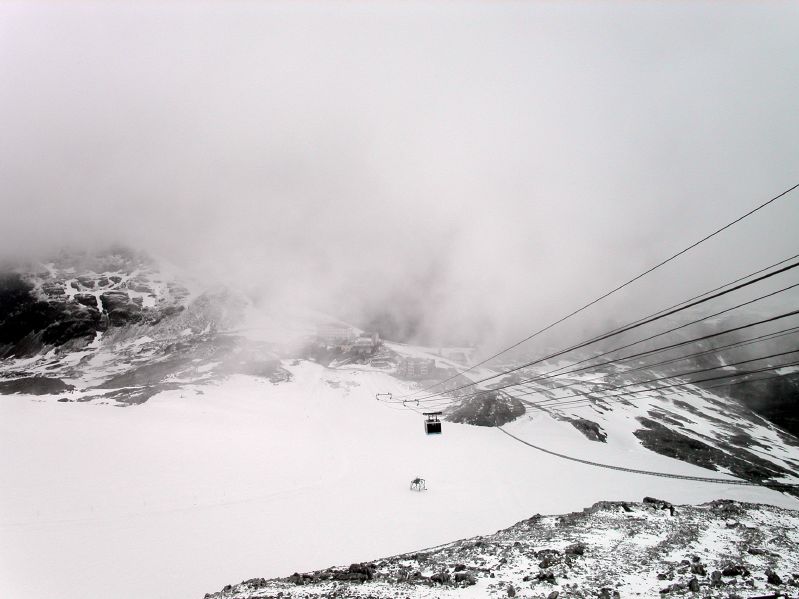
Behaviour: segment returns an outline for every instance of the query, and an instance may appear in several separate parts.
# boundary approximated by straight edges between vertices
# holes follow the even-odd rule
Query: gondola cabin
[[[442,431],[441,422],[438,417],[443,413],[441,412],[431,412],[429,413],[424,413],[425,419],[424,425],[426,434],[441,434]]]

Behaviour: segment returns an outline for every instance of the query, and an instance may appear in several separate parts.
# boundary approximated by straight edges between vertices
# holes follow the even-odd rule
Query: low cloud
[[[5,4],[0,9],[0,181],[0,251],[6,258],[52,251],[64,245],[100,245],[117,242],[147,250],[212,278],[235,283],[270,301],[298,302],[364,322],[391,317],[408,335],[430,343],[481,342],[488,348],[519,339],[620,283],[796,182],[799,118],[794,106],[799,76],[798,12],[789,3],[733,6],[527,3],[364,4],[152,3]],[[799,222],[796,197],[789,196],[689,255],[587,313],[563,332],[576,335],[656,309],[792,254]]]

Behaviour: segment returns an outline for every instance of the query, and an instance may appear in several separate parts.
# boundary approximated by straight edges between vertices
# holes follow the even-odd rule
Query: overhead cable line
[[[566,348],[508,370],[440,392],[434,393],[411,401],[421,401],[451,393],[468,387],[472,387],[485,382],[555,358],[592,344],[621,334],[669,316],[710,300],[761,281],[799,266],[799,261],[781,269],[697,301],[621,329]],[[732,307],[684,324],[617,348],[610,351],[618,351],[695,324],[778,294],[799,286],[799,282]],[[401,397],[394,401],[403,401]]]
[[[799,326],[794,326],[780,331],[764,334],[750,339],[737,341],[729,344],[675,357],[657,362],[645,364],[615,373],[603,373],[588,379],[579,379],[567,384],[548,388],[548,392],[569,387],[579,384],[596,381],[607,376],[626,375],[630,373],[665,365],[705,355],[718,353],[786,336],[799,331]],[[609,361],[602,364],[615,365],[631,359],[630,358]],[[572,374],[577,371],[567,371],[553,376],[557,377]],[[591,369],[597,366],[592,366],[585,369]]]
[[[790,261],[799,258],[799,253],[792,256],[779,261],[770,265],[726,283],[709,290],[696,295],[688,299],[678,302],[668,307],[663,308],[624,325],[611,329],[608,334],[630,325],[638,323],[651,317],[655,316],[716,292],[740,282]]]
[[[614,366],[638,357],[660,353],[676,347],[693,343],[698,343],[707,339],[727,334],[732,331],[737,331],[757,325],[774,321],[799,314],[799,309],[775,317],[692,339],[606,361],[572,370],[565,371],[566,366],[516,383],[524,388],[530,388],[530,383],[542,380],[571,375],[580,372],[594,370],[600,367],[609,365]],[[765,334],[746,340],[742,340],[693,353],[679,356],[655,363],[644,364],[632,369],[624,370],[624,374],[671,363],[706,354],[711,354],[758,342],[788,335],[799,331],[799,325],[789,328]],[[569,387],[580,382],[576,381],[565,385],[548,388],[552,390]],[[580,380],[589,382],[608,375],[604,373],[596,377]],[[509,386],[497,387],[491,390],[501,390]],[[571,365],[575,365],[585,361],[584,360]]]
[[[411,395],[428,391],[478,367],[483,365],[517,347],[590,307],[663,266],[748,217],[788,194],[799,187],[798,183],[759,205],[737,218],[681,250],[629,280],[621,284],[563,317],[540,329],[516,343],[488,357],[453,376],[410,394]]]
[[[620,329],[642,321],[678,307],[697,299],[733,285],[789,261],[799,257],[799,253],[792,256],[760,269],[752,273],[747,274],[727,283],[689,298],[645,316],[607,332],[612,333]],[[588,361],[596,359],[603,356],[614,352],[616,350],[610,350],[595,356],[589,357],[566,366],[555,369],[549,372],[555,372],[569,368]]]
[[[602,397],[577,399],[564,402],[551,406],[543,406],[544,408],[553,407],[561,408],[567,405],[583,403],[589,403],[593,401],[600,401],[607,402],[618,401],[616,398],[643,393],[678,387],[693,386],[703,382],[714,381],[771,371],[795,366],[799,365],[799,361],[778,365],[774,365],[758,369],[702,379],[686,382],[664,385],[647,389],[628,391],[613,395]],[[526,400],[521,400],[526,405],[538,407],[541,402],[537,402]]]
[[[799,257],[799,253],[792,256],[748,274],[710,290],[703,292],[690,298],[656,311],[648,315],[615,328],[601,335],[613,333],[625,327],[635,324],[673,309],[730,286]],[[592,356],[566,366],[561,367],[534,377],[537,379],[550,372],[557,372],[612,353],[618,350],[609,350],[597,355]],[[636,354],[629,357],[634,357],[638,355],[643,355],[650,352],[643,352],[640,354]],[[711,335],[696,340],[702,340],[716,335]],[[598,336],[585,341],[594,341]],[[614,362],[614,359],[604,363]],[[761,322],[768,322],[770,320],[760,321]],[[739,329],[729,329],[733,331]],[[585,368],[591,368],[590,366]]]
[[[766,319],[691,339],[654,349],[640,352],[572,370],[566,370],[575,366],[598,359],[652,338],[650,338],[602,352],[602,353],[538,374],[531,378],[525,379],[490,389],[495,391],[519,385],[524,387],[526,383],[576,372],[580,372],[616,362],[656,353],[691,343],[698,342],[798,314],[798,310]],[[688,299],[663,309],[637,320],[612,330],[601,335],[613,333],[621,328],[635,324],[692,301],[697,298],[705,296],[784,263],[798,256],[798,254],[771,265]],[[414,402],[418,404],[423,400],[426,404],[441,401],[435,397],[450,392],[450,389],[443,392],[421,398],[403,400],[401,396],[390,401],[398,403]],[[468,398],[483,391],[478,391],[474,393],[459,396],[458,399]],[[719,312],[705,317],[688,325],[717,316]],[[687,325],[682,325],[663,333],[669,333]],[[733,307],[737,308],[753,302],[746,302]],[[590,343],[599,337],[594,337],[584,343]],[[757,301],[769,295],[753,300]],[[501,375],[508,374],[505,370]],[[447,403],[452,403],[447,399]]]
[[[569,404],[575,401],[587,401],[585,400],[573,400],[571,398],[596,396],[592,399],[602,400],[606,397],[616,397],[613,395],[604,397],[599,394],[633,386],[640,386],[654,382],[675,378],[679,378],[753,362],[798,352],[798,349],[746,360],[698,370],[689,371],[667,376],[663,376],[643,381],[635,381],[622,385],[612,385],[608,383],[600,383],[610,386],[600,391],[581,392],[559,397],[551,397],[535,401],[522,399],[531,395],[575,386],[592,382],[592,380],[578,380],[564,386],[545,389],[528,389],[523,392],[510,394],[513,398],[517,399],[530,406],[556,407],[561,404]],[[669,362],[694,357],[689,355],[664,362],[647,365],[625,372],[621,374],[649,368]],[[731,345],[745,345],[759,339],[737,343]],[[795,327],[779,334],[785,335],[799,327]],[[769,334],[773,336],[779,336],[776,334]]]
[[[722,369],[767,359],[779,357],[799,352],[799,348],[788,351],[780,352],[760,357],[744,360],[723,365],[716,366],[669,375],[660,376],[642,381],[635,381],[619,385],[612,385],[600,391],[586,392],[580,392],[555,398],[551,398],[543,399],[533,403],[542,404],[549,402],[560,402],[567,399],[578,397],[584,397],[591,394],[595,395],[599,399],[603,399],[601,394],[634,386],[640,386],[664,380],[681,378],[698,374]],[[527,396],[535,391],[529,391],[520,395]]]
[[[746,486],[763,486],[776,489],[792,489],[799,485],[780,483],[756,482],[737,478],[731,479],[685,475],[638,469],[601,463],[574,457],[556,452],[533,444],[507,431],[501,426],[495,426],[506,435],[525,445],[553,456],[591,466],[630,473],[686,480],[699,482]]]
[[[793,316],[799,315],[799,310],[794,310],[776,316],[690,339],[612,359],[571,370],[566,369],[616,352],[639,342],[632,343],[620,348],[615,348],[568,365],[544,372],[529,378],[456,397],[459,400],[477,395],[486,391],[499,391],[518,386],[526,389],[531,387],[531,383],[539,381],[596,369],[603,366],[614,365],[636,358],[659,353],[682,346],[700,342],[710,339]],[[690,354],[681,358],[675,358],[674,361],[703,353],[711,353],[727,347],[750,342],[773,335],[781,336],[793,331],[799,330],[799,326],[774,332],[748,341],[740,341],[730,345],[706,350],[697,354]],[[663,364],[662,362],[646,365],[650,367]],[[672,329],[663,333],[669,333],[676,329]],[[716,315],[710,315],[705,318],[711,318]]]
[[[691,385],[695,385],[703,390],[722,388],[747,384],[765,381],[781,379],[788,376],[799,375],[799,371],[791,373],[779,374],[751,379],[746,378],[744,380],[732,382],[727,381],[722,383],[718,383],[713,385],[705,385],[696,382],[688,383]],[[595,405],[588,400],[583,400],[584,405],[572,406],[568,409],[572,410],[581,409],[585,407],[592,407]],[[746,377],[750,375],[745,373],[732,376],[731,378],[738,376]],[[778,366],[772,369],[776,371],[787,366]],[[642,390],[641,393],[647,392],[649,390]],[[524,400],[519,400],[524,403],[528,403]]]

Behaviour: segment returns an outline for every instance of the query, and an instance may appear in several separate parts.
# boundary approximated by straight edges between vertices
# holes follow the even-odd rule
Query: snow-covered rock
[[[479,597],[576,598],[674,597],[691,596],[713,597],[794,596],[799,590],[799,512],[763,505],[718,500],[697,506],[674,506],[647,497],[643,503],[600,502],[580,512],[554,516],[535,515],[504,530],[414,552],[274,579],[253,578],[206,595],[204,599],[260,599],[268,597],[307,599],[319,597],[384,598]]]

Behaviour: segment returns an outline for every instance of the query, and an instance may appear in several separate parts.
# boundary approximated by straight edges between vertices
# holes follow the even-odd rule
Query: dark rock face
[[[58,346],[77,338],[91,338],[102,326],[99,311],[77,302],[59,303],[40,300],[33,292],[33,285],[27,281],[18,273],[0,273],[0,359],[11,357],[23,357],[35,354],[47,345]]]
[[[55,378],[41,377],[25,377],[9,380],[0,380],[0,394],[16,394],[47,395],[60,393],[73,390],[73,386],[65,383],[59,379]],[[62,397],[63,401],[68,401],[68,400]]]
[[[80,349],[94,339],[96,333],[133,324],[155,324],[184,310],[189,291],[174,282],[167,283],[167,293],[148,284],[147,276],[158,275],[155,263],[145,256],[122,248],[112,248],[95,256],[84,253],[60,254],[45,265],[13,265],[0,273],[0,359],[32,356],[48,348],[58,348],[68,344],[71,349]],[[147,294],[152,301],[143,301]],[[125,280],[134,275],[135,279]]]
[[[593,421],[583,418],[568,418],[571,424],[590,440],[606,443],[607,435],[599,424]]]
[[[447,421],[470,424],[480,426],[501,426],[516,419],[525,413],[525,407],[518,399],[500,391],[487,391],[465,399],[448,411],[446,415]]]
[[[713,470],[720,466],[727,468],[737,476],[745,479],[759,482],[772,478],[790,475],[788,471],[771,462],[743,449],[731,446],[729,451],[724,451],[683,434],[649,418],[639,417],[639,421],[645,428],[637,430],[633,433],[641,442],[644,447],[660,454]]]
[[[796,409],[796,405],[799,404],[799,374],[793,373],[765,381],[753,381],[729,387],[728,392],[730,396],[740,401],[755,412],[794,435],[799,437],[799,413]]]
[[[107,313],[110,326],[119,327],[138,322],[142,320],[142,310],[139,304],[131,300],[127,292],[123,291],[109,291],[101,294],[100,299],[104,309]]]
[[[91,294],[79,293],[74,295],[74,300],[80,304],[87,307],[92,308],[97,308],[97,298]]]

